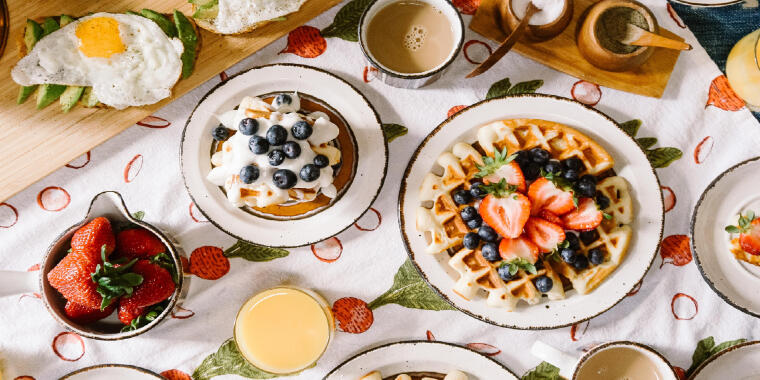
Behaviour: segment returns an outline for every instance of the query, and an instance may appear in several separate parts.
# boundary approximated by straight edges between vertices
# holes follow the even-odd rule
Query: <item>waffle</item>
[[[487,293],[487,305],[514,311],[521,299],[530,305],[540,303],[543,294],[551,301],[566,298],[563,283],[569,283],[579,294],[586,294],[595,288],[620,265],[631,241],[632,229],[628,226],[633,220],[633,206],[628,183],[623,177],[609,176],[597,183],[597,189],[610,199],[610,205],[603,211],[611,216],[597,228],[599,239],[587,245],[582,244],[578,254],[587,255],[592,248],[603,247],[607,253],[604,263],[579,271],[554,256],[545,256],[539,260],[537,273],[531,274],[520,269],[514,279],[504,282],[496,272],[501,262],[491,263],[482,256],[479,247],[473,250],[464,248],[462,244],[463,237],[470,231],[460,216],[460,210],[469,205],[457,205],[451,196],[457,191],[470,188],[475,175],[484,162],[480,151],[493,158],[495,152],[506,148],[510,154],[538,147],[548,150],[555,159],[579,157],[587,169],[583,174],[608,175],[614,164],[612,157],[596,142],[571,128],[554,122],[532,119],[512,119],[493,122],[480,128],[477,133],[477,143],[472,145],[460,142],[439,156],[433,169],[423,180],[419,194],[421,203],[416,214],[417,231],[423,232],[428,243],[425,251],[431,254],[447,253],[451,256],[447,263],[460,275],[452,290],[467,300],[473,300],[482,289]],[[549,292],[541,293],[533,283],[533,279],[545,275],[555,284]]]

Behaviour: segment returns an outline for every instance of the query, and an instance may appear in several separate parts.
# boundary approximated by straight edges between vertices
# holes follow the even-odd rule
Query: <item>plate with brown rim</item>
[[[760,341],[750,341],[727,348],[710,357],[697,367],[689,378],[689,380],[707,380],[723,378],[730,374],[730,379],[745,380],[753,380],[760,379],[760,365],[757,359],[760,355]]]

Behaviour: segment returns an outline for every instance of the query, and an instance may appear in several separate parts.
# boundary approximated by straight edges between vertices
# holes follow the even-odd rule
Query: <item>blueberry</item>
[[[561,172],[562,168],[560,162],[555,160],[549,160],[544,166],[544,170],[548,173],[557,174]]]
[[[292,104],[292,99],[290,95],[284,94],[280,94],[275,98],[274,102],[277,107],[278,107],[282,105],[287,105]]]
[[[294,159],[298,157],[301,153],[301,148],[299,144],[293,141],[289,141],[284,144],[282,149],[285,154],[286,158]]]
[[[320,169],[316,165],[312,164],[305,164],[301,169],[299,173],[300,178],[306,182],[310,182],[314,181],[319,178],[320,174]]]
[[[544,262],[540,260],[535,263],[534,262],[534,267],[535,267],[537,271],[543,269],[544,269]]]
[[[536,163],[541,164],[545,164],[550,158],[550,153],[546,150],[539,147],[537,147],[530,150],[531,159]]]
[[[566,232],[565,237],[566,235],[565,240],[567,243],[569,248],[576,251],[580,249],[580,244],[579,239],[577,235],[571,232]]]
[[[594,186],[596,186],[597,182],[597,178],[592,175],[588,174],[586,174],[579,179],[579,182],[587,182],[593,185]]]
[[[269,144],[266,139],[260,136],[255,135],[250,138],[249,143],[249,149],[255,154],[266,154],[269,149]]]
[[[479,228],[478,233],[479,237],[483,240],[487,242],[494,242],[498,240],[499,236],[494,229],[487,225],[484,225]]]
[[[460,214],[463,220],[468,221],[473,219],[477,217],[479,217],[478,211],[473,207],[472,206],[468,206],[461,210]]]
[[[500,277],[503,281],[507,282],[513,279],[514,275],[510,274],[509,267],[509,265],[502,265],[498,268],[497,272]]]
[[[541,168],[540,164],[534,162],[530,162],[523,169],[522,168],[525,179],[531,181],[537,179],[540,174],[540,170]]]
[[[479,235],[473,232],[469,232],[464,236],[463,241],[463,243],[464,247],[471,250],[476,249],[480,241]]]
[[[572,183],[576,182],[579,178],[579,172],[574,169],[565,169],[565,170],[562,174],[562,178]]]
[[[290,170],[286,169],[278,169],[273,175],[273,181],[276,186],[281,189],[289,189],[293,187],[297,182],[297,178],[294,172]]]
[[[212,132],[212,136],[214,140],[219,141],[223,141],[229,138],[229,130],[225,127],[223,125],[219,125],[219,126],[213,129]]]
[[[575,260],[577,256],[575,250],[571,248],[563,248],[561,249],[560,249],[559,253],[563,261],[572,264]]]
[[[258,167],[254,165],[247,165],[242,168],[239,174],[240,179],[243,183],[248,184],[252,183],[259,178],[260,173]]]
[[[517,156],[515,157],[514,161],[517,162],[520,167],[523,168],[524,166],[532,161],[531,159],[530,152],[524,150],[522,151],[517,152]]]
[[[313,129],[311,125],[305,121],[300,120],[293,125],[291,129],[291,133],[294,138],[298,140],[304,140],[310,137],[313,133]]]
[[[473,230],[479,228],[482,224],[482,219],[480,215],[476,215],[476,217],[470,220],[467,220],[466,223],[467,227]]]
[[[600,192],[596,192],[596,202],[599,207],[599,209],[603,210],[609,207],[610,203],[610,199],[606,196]]]
[[[259,124],[257,120],[250,118],[244,118],[239,122],[238,130],[244,135],[254,135],[258,130]]]
[[[584,243],[582,244],[588,245],[592,243],[598,239],[599,238],[599,234],[595,229],[588,231],[584,231],[580,233],[580,240]]]
[[[584,176],[575,185],[574,189],[577,194],[582,197],[594,197],[596,193],[596,189],[595,184],[588,181],[583,181]]]
[[[481,248],[481,253],[484,258],[490,262],[494,262],[498,261],[502,258],[499,253],[498,246],[496,243],[492,242],[485,243]]]
[[[574,261],[574,262],[570,264],[577,270],[583,270],[589,267],[589,261],[587,257],[583,255],[577,255],[575,260]]]
[[[284,144],[287,139],[287,130],[282,126],[278,124],[275,124],[268,129],[266,133],[266,138],[270,145],[274,146],[278,146]]]
[[[321,154],[317,154],[313,160],[314,165],[315,165],[319,168],[323,168],[328,166],[329,164],[329,160],[327,156]]]
[[[465,190],[461,190],[454,193],[453,198],[454,202],[459,205],[467,204],[471,202],[472,201],[472,197],[471,193]]]
[[[589,251],[588,257],[590,262],[595,265],[599,265],[603,263],[605,260],[605,253],[602,249],[598,248],[594,248]]]
[[[480,199],[484,198],[488,194],[487,193],[482,187],[481,183],[477,183],[470,188],[470,193],[474,199]]]
[[[535,286],[540,292],[545,293],[550,292],[553,287],[553,283],[552,279],[544,275],[538,277],[534,280],[534,284]]]
[[[571,169],[577,171],[582,171],[584,167],[583,161],[576,157],[571,157],[562,161],[563,169],[567,170]]]
[[[269,164],[273,166],[277,166],[283,163],[285,159],[285,154],[282,150],[278,149],[275,149],[268,153],[268,158]]]

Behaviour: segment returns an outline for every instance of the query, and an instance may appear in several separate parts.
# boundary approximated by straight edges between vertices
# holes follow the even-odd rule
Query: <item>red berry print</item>
[[[677,200],[676,196],[673,190],[669,187],[665,186],[661,186],[661,189],[664,202],[664,208],[665,212],[669,212],[675,207]]]
[[[197,223],[207,223],[209,222],[201,213],[196,210],[197,208],[193,202],[192,201],[189,205],[189,214],[192,220]]]
[[[39,271],[41,267],[41,263],[38,263],[31,266],[27,269],[27,272],[30,272]]]
[[[638,282],[631,291],[628,292],[626,296],[628,296],[628,297],[636,295],[640,290],[642,285],[642,281]]]
[[[219,73],[219,77],[221,82],[224,82],[228,80],[229,78],[228,74],[224,71],[223,71]]]
[[[577,323],[572,325],[570,331],[570,336],[572,341],[575,342],[579,341],[586,333],[590,323],[589,319],[586,321]]]
[[[172,123],[167,120],[156,116],[148,116],[143,119],[137,123],[137,125],[149,128],[158,129],[169,127]]]
[[[362,231],[373,231],[377,229],[381,225],[382,221],[382,217],[379,211],[373,208],[370,208],[371,213],[367,211],[355,224],[356,228]]]
[[[295,29],[288,34],[287,43],[287,47],[279,53],[292,53],[304,58],[314,58],[324,53],[326,49],[327,45],[326,41],[320,33],[319,29],[311,26],[304,25]]]
[[[192,378],[186,373],[182,371],[175,369],[169,369],[171,370],[164,371],[159,374],[168,380],[191,380]]]
[[[143,157],[141,154],[137,154],[129,161],[125,167],[123,174],[124,182],[127,183],[131,183],[140,172],[143,164]]]
[[[745,102],[733,91],[725,75],[720,75],[713,80],[709,88],[708,100],[705,107],[712,105],[726,111],[737,111],[741,109],[745,106]]]
[[[468,348],[478,352],[487,356],[495,356],[501,353],[501,350],[494,346],[486,343],[469,343],[465,345]]]
[[[4,203],[0,203],[0,228],[9,228],[15,225],[18,221],[19,215],[17,209],[13,206],[7,203],[2,202]]]
[[[429,341],[436,341],[436,339],[432,331],[428,330],[426,332],[426,339]]]
[[[678,293],[673,296],[671,303],[671,310],[676,320],[692,320],[698,313],[698,303],[692,296],[682,293]],[[688,304],[685,300],[691,301],[691,304],[693,304],[693,311],[684,313],[684,309],[688,308],[688,306],[683,306],[685,301]],[[683,305],[677,308],[681,311],[680,312],[676,312],[677,304]],[[678,301],[684,298],[684,301]]]
[[[480,0],[453,0],[452,2],[454,6],[458,8],[461,13],[467,15],[474,15],[480,3]]]
[[[85,353],[85,345],[83,339],[78,334],[71,332],[62,332],[54,337],[51,345],[54,353],[61,359],[65,361],[78,361]]]
[[[686,372],[683,368],[675,366],[673,368],[678,378],[678,380],[685,380],[687,379]]]
[[[670,16],[676,24],[678,26],[683,29],[687,28],[675,11],[670,3],[668,3],[667,6],[667,11]]]
[[[600,101],[602,94],[599,85],[584,80],[580,80],[574,84],[571,89],[571,95],[573,99],[587,105],[592,106],[596,105]]]
[[[35,380],[35,378],[31,376],[26,375],[24,376],[19,376],[13,379],[16,380]]]
[[[368,330],[373,323],[374,319],[372,310],[367,307],[367,303],[360,299],[352,297],[346,297],[338,300],[333,304],[332,310],[335,318],[338,322],[338,328],[344,332],[356,334],[362,333]]]
[[[450,108],[447,113],[447,118],[451,118],[452,116],[461,110],[466,108],[466,106],[462,105],[457,105]]]
[[[492,49],[487,43],[477,40],[468,40],[463,46],[463,54],[465,58],[469,63],[474,64],[478,64],[482,63],[486,58],[492,54]],[[482,46],[475,51],[475,52],[471,54],[471,49],[477,46]]]
[[[677,266],[682,266],[687,264],[692,261],[692,253],[690,247],[689,237],[685,235],[672,235],[665,238],[661,243],[660,254],[662,261],[660,268],[667,263]]]
[[[84,167],[90,162],[91,158],[91,152],[89,151],[74,160],[65,165],[66,167],[74,169],[80,169]]]
[[[230,266],[229,259],[225,257],[222,249],[214,246],[203,246],[195,249],[191,254],[189,269],[191,273],[201,278],[209,280],[216,280],[222,277],[229,272]]]
[[[180,257],[180,261],[182,268],[183,274],[187,275],[191,275],[190,268],[190,263],[187,257],[186,257],[182,255]]]
[[[28,297],[36,299],[42,299],[42,297],[40,293],[26,293],[20,295],[18,300],[19,302],[23,299]]]
[[[697,164],[702,164],[707,158],[710,154],[713,148],[714,144],[714,140],[712,136],[707,136],[698,144],[693,153],[694,161]]]
[[[342,253],[343,249],[341,241],[337,237],[333,237],[318,243],[311,245],[311,250],[315,257],[321,261],[328,263],[334,262],[339,259]]]
[[[51,186],[45,188],[38,193],[37,198],[37,203],[39,207],[47,211],[52,211],[54,212],[61,211],[69,205],[71,199],[69,193],[63,188],[56,186]]]
[[[365,83],[369,83],[375,78],[376,78],[379,71],[378,69],[372,66],[365,66],[363,70],[363,80]]]
[[[172,318],[179,319],[187,319],[192,317],[196,314],[191,310],[187,309],[177,304],[171,314]]]

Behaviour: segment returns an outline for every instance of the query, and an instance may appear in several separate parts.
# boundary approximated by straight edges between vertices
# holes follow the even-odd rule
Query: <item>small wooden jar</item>
[[[562,11],[556,19],[546,24],[538,25],[533,25],[529,24],[524,36],[528,41],[539,42],[548,40],[562,33],[572,19],[574,7],[574,0],[564,0],[564,6]],[[502,23],[502,27],[506,33],[509,33],[517,27],[521,20],[515,12],[513,6],[514,0],[503,0],[500,10]]]

